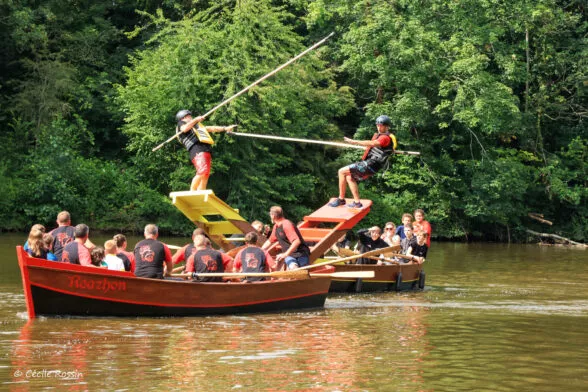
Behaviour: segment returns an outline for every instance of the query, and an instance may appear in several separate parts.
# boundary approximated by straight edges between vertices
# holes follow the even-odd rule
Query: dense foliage
[[[168,203],[168,192],[188,189],[193,170],[183,147],[175,141],[154,153],[150,149],[174,133],[174,112],[185,107],[200,115],[334,30],[337,34],[324,45],[213,114],[205,123],[213,125],[239,124],[239,131],[336,141],[347,135],[366,140],[375,130],[374,119],[384,112],[392,118],[400,149],[422,152],[420,157],[394,156],[389,169],[361,186],[362,197],[375,200],[365,226],[399,220],[402,213],[423,207],[439,238],[526,239],[525,228],[556,233],[583,242],[588,234],[587,169],[588,59],[586,10],[584,1],[517,0],[411,1],[310,0],[173,1],[14,1],[0,0],[0,229],[25,231],[35,221],[51,226],[58,211],[68,209],[76,222],[85,221],[95,228],[137,232],[147,221],[155,221],[169,233],[186,233],[192,225]],[[269,205],[282,204],[290,217],[296,220],[337,194],[336,168],[360,158],[358,152],[306,145],[233,137],[221,134],[214,148],[214,171],[208,186],[250,220],[266,218]],[[547,230],[528,218],[528,212],[541,213],[555,225]]]

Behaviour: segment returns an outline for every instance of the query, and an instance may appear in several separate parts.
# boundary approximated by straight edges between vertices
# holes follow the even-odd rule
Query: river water
[[[396,391],[587,391],[588,384],[588,251],[524,245],[433,243],[425,268],[428,275],[424,292],[333,295],[328,298],[324,309],[287,313],[195,318],[40,318],[28,322],[14,246],[23,241],[23,235],[3,234],[0,241],[0,390],[146,390]],[[182,239],[167,239],[169,243],[181,245]],[[92,239],[99,244],[104,238]]]

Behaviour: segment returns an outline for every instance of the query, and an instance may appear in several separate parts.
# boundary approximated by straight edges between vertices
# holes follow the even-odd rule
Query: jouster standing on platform
[[[134,248],[134,254],[136,263],[135,270],[135,276],[139,277],[163,279],[164,275],[163,266],[165,262],[166,267],[165,276],[170,276],[172,271],[172,257],[169,248],[164,244],[157,240],[158,236],[158,227],[152,223],[145,226],[144,232],[145,240],[140,241]]]
[[[211,154],[213,141],[206,132],[218,132],[229,131],[236,127],[235,125],[225,127],[217,126],[211,126],[199,129],[200,123],[204,118],[201,116],[193,118],[190,111],[185,109],[179,111],[176,115],[177,125],[176,132],[180,141],[190,153],[190,159],[196,170],[196,174],[191,183],[191,190],[206,190],[208,179],[210,175],[212,160]],[[197,132],[204,132],[205,137],[201,138]]]
[[[376,124],[378,132],[372,138],[372,140],[356,140],[345,137],[344,140],[348,143],[367,147],[361,161],[342,168],[338,170],[339,188],[339,194],[338,198],[328,204],[329,206],[336,207],[346,204],[345,196],[347,183],[355,201],[347,206],[353,208],[361,208],[363,207],[360,201],[358,182],[365,180],[370,177],[382,168],[387,162],[389,157],[394,151],[396,147],[396,139],[394,135],[389,132],[391,121],[389,117],[385,115],[381,115],[376,120]]]
[[[270,210],[270,217],[274,225],[269,239],[263,244],[262,249],[267,250],[274,242],[279,242],[282,252],[275,257],[278,264],[278,270],[283,260],[286,264],[288,269],[293,269],[308,265],[309,261],[310,249],[305,243],[303,238],[297,227],[290,221],[284,218],[284,214],[282,208],[278,206],[273,206]]]

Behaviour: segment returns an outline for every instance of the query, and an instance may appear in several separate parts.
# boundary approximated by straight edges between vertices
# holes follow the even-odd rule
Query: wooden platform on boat
[[[233,208],[215,195],[211,189],[203,191],[187,191],[170,193],[172,204],[197,226],[203,229],[214,242],[226,252],[236,247],[230,236],[236,234],[243,235],[255,229],[240,215],[238,210]],[[311,249],[310,259],[311,263],[318,258],[323,256],[325,252],[369,213],[372,204],[372,200],[362,199],[363,208],[350,208],[345,205],[335,208],[329,207],[328,203],[304,218],[298,226],[302,236]],[[278,253],[278,243],[268,250],[273,253]],[[265,243],[266,237],[260,236],[258,245]],[[347,204],[351,203],[352,199],[348,199]]]
[[[226,251],[235,248],[235,239],[228,238],[232,235],[239,234],[242,238],[247,232],[255,231],[251,224],[240,215],[238,209],[235,209],[216,196],[212,190],[205,190],[201,191],[191,191],[173,192],[169,194],[173,205],[179,209],[185,216],[197,226],[203,229],[212,241],[216,243],[220,248]],[[258,240],[258,245],[261,245],[267,240],[263,235]]]

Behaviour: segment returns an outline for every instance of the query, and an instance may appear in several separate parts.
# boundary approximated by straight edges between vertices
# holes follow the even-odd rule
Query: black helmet
[[[380,115],[376,120],[376,124],[381,124],[389,126],[391,126],[391,119],[386,115]]]
[[[187,110],[188,109],[185,109],[178,111],[176,115],[176,120],[179,121],[184,117],[187,115],[191,115],[192,114],[191,111]]]

